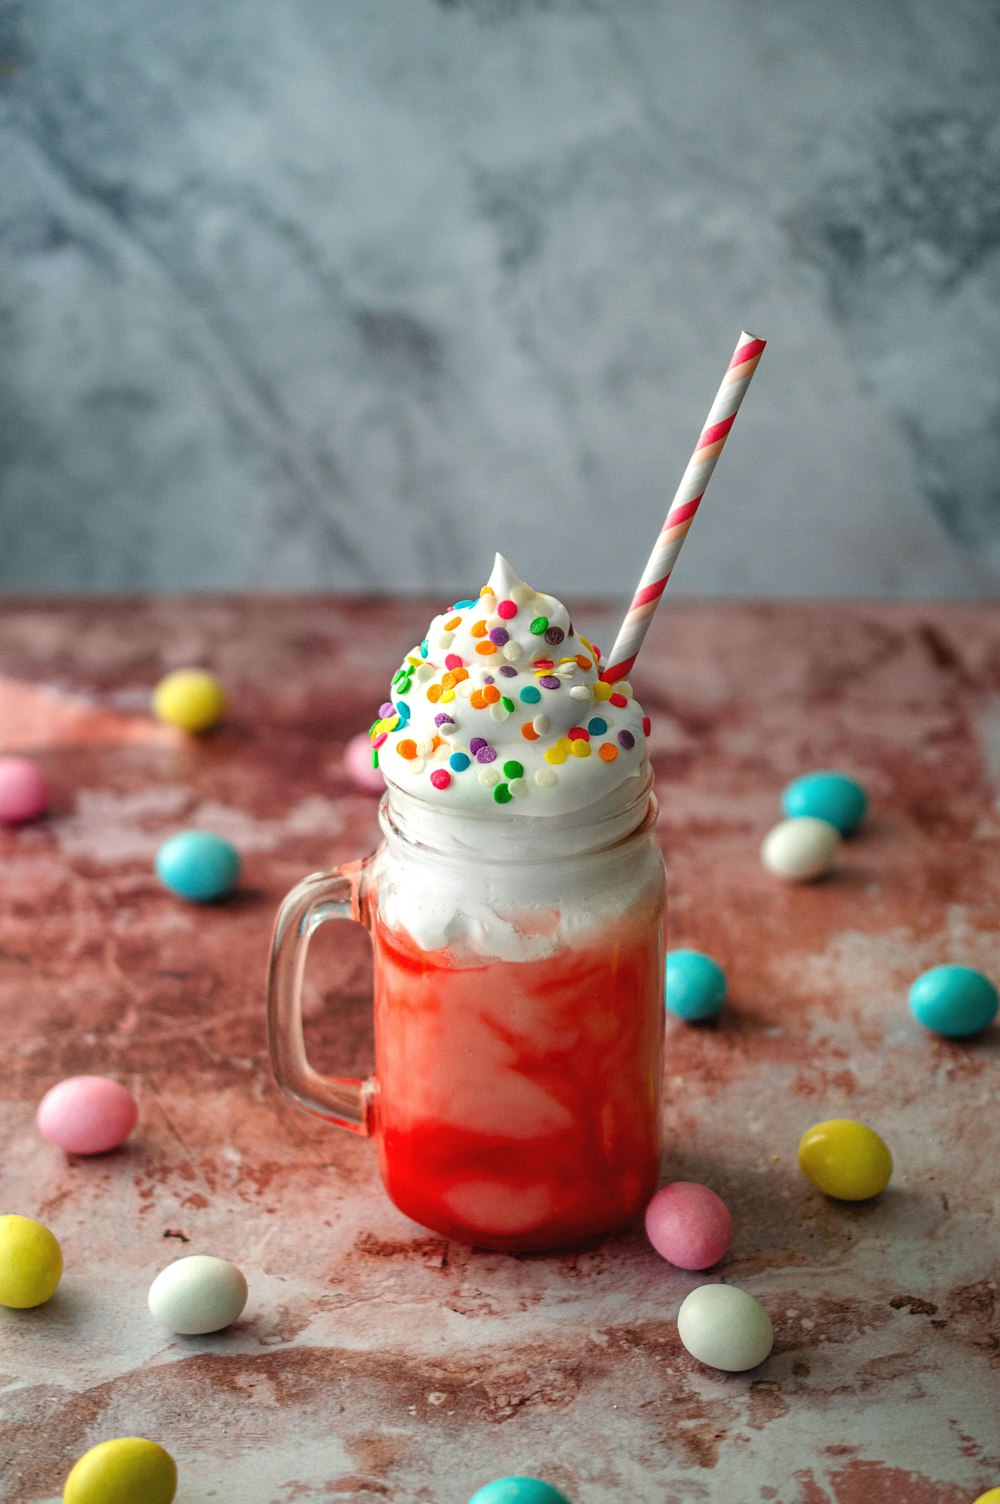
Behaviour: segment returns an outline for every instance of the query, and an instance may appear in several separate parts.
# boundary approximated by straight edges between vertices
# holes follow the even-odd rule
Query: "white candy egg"
[[[712,1367],[729,1372],[741,1372],[757,1366],[771,1353],[774,1337],[772,1323],[763,1306],[744,1290],[728,1285],[710,1284],[698,1287],[689,1293],[680,1306],[677,1319],[678,1333],[685,1348],[697,1360]]]
[[[827,822],[811,816],[802,816],[783,820],[768,833],[761,847],[761,858],[766,868],[776,875],[791,881],[805,881],[817,878],[829,871],[835,860],[841,843],[841,837],[836,828]]]
[[[177,1260],[159,1274],[150,1287],[148,1301],[150,1312],[156,1321],[177,1335],[202,1335],[222,1330],[238,1318],[246,1305],[249,1291],[245,1277],[235,1265],[223,1259],[205,1255],[192,1255]]]

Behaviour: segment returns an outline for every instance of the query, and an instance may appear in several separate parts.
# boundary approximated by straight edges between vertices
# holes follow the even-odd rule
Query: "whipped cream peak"
[[[423,640],[404,658],[370,733],[376,761],[389,783],[423,799],[440,799],[443,811],[530,815],[560,815],[588,807],[646,770],[648,723],[626,680],[611,686],[600,678],[600,652],[584,635],[576,633],[565,605],[526,584],[502,555],[497,554],[490,578],[477,597],[460,600],[433,619]]]

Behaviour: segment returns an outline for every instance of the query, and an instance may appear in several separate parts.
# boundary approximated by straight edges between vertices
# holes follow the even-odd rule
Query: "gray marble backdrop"
[[[138,589],[206,586],[463,591],[478,584],[497,545],[540,587],[626,595],[640,569],[742,324],[770,342],[671,589],[737,594],[995,595],[1000,574],[1000,134],[997,100],[1000,13],[994,0],[169,0],[0,0],[0,582],[6,589]]]

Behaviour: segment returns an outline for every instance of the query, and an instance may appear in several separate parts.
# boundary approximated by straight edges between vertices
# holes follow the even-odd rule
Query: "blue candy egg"
[[[553,1486],[536,1478],[521,1476],[510,1476],[489,1482],[474,1493],[467,1504],[571,1504],[565,1495]]]
[[[832,825],[842,834],[847,834],[856,828],[865,814],[868,802],[864,789],[855,781],[843,774],[833,771],[817,771],[800,776],[785,788],[782,798],[782,809],[787,817],[809,816],[820,819]]]
[[[235,885],[239,875],[240,858],[235,846],[218,836],[204,831],[192,830],[177,834],[162,845],[157,853],[155,864],[157,874],[166,887],[181,897],[197,902],[209,902],[225,896]]]
[[[909,995],[910,1008],[915,1018],[927,1028],[944,1036],[958,1038],[973,1034],[985,1028],[996,1016],[1000,1000],[996,986],[983,974],[971,968],[959,965],[941,965],[926,971],[912,984]]]
[[[724,1004],[727,988],[726,976],[722,968],[708,956],[695,950],[678,949],[667,954],[665,990],[667,1011],[688,1021],[699,1021],[715,1016]]]

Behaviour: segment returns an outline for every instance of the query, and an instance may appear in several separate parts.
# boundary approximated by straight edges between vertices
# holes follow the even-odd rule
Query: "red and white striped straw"
[[[751,379],[757,367],[766,342],[743,331],[699,438],[674,497],[653,551],[601,675],[606,682],[616,682],[630,673],[686,535],[690,528]]]

